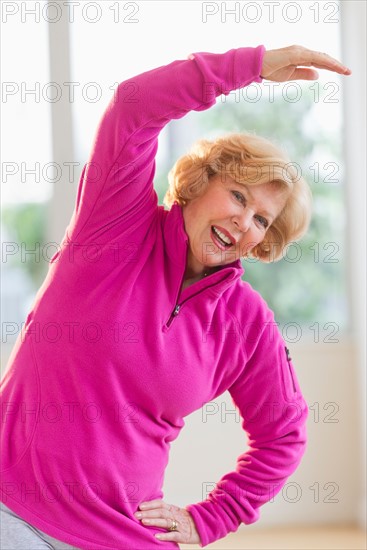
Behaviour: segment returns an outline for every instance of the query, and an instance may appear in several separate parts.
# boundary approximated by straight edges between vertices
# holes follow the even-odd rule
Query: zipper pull
[[[173,316],[177,316],[179,312],[181,306],[180,305],[176,305],[174,310],[172,314]]]
[[[287,360],[288,362],[291,361],[290,352],[288,348],[286,346],[285,349],[287,357]]]
[[[166,325],[167,327],[168,328],[169,328],[174,319],[178,314],[181,306],[180,305],[176,305],[172,313],[171,314],[169,319]]]

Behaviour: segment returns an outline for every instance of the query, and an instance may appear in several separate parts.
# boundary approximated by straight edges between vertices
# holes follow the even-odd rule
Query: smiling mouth
[[[211,226],[211,231],[212,235],[215,239],[221,246],[221,248],[223,248],[227,249],[231,247],[233,242],[229,242],[229,239],[223,234],[213,226]]]

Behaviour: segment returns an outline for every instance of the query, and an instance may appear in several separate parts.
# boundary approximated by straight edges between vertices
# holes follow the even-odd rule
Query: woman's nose
[[[236,215],[233,220],[235,224],[241,232],[247,232],[250,227],[252,219],[252,215],[253,215],[251,210],[247,208],[243,208],[245,209],[241,212],[241,214]]]

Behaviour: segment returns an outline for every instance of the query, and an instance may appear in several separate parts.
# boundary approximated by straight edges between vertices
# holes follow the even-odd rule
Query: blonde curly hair
[[[184,208],[188,201],[204,194],[210,183],[211,178],[216,175],[229,176],[238,183],[249,186],[269,183],[274,185],[277,189],[284,188],[288,195],[283,209],[267,230],[263,241],[254,247],[248,255],[264,262],[276,261],[282,258],[288,245],[302,237],[307,230],[311,219],[312,195],[308,184],[284,152],[267,139],[248,133],[233,133],[219,137],[213,141],[202,139],[194,143],[189,153],[179,158],[168,174],[169,187],[162,201],[169,209],[175,201]]]

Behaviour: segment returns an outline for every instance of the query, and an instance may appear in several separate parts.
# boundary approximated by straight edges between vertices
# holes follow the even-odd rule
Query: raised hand
[[[317,71],[306,67],[314,67],[335,72],[339,74],[347,75],[351,75],[351,70],[335,59],[325,53],[311,50],[298,45],[294,45],[288,47],[266,51],[263,58],[262,70],[260,74],[262,78],[278,82],[283,82],[291,80],[316,80],[319,76]]]

